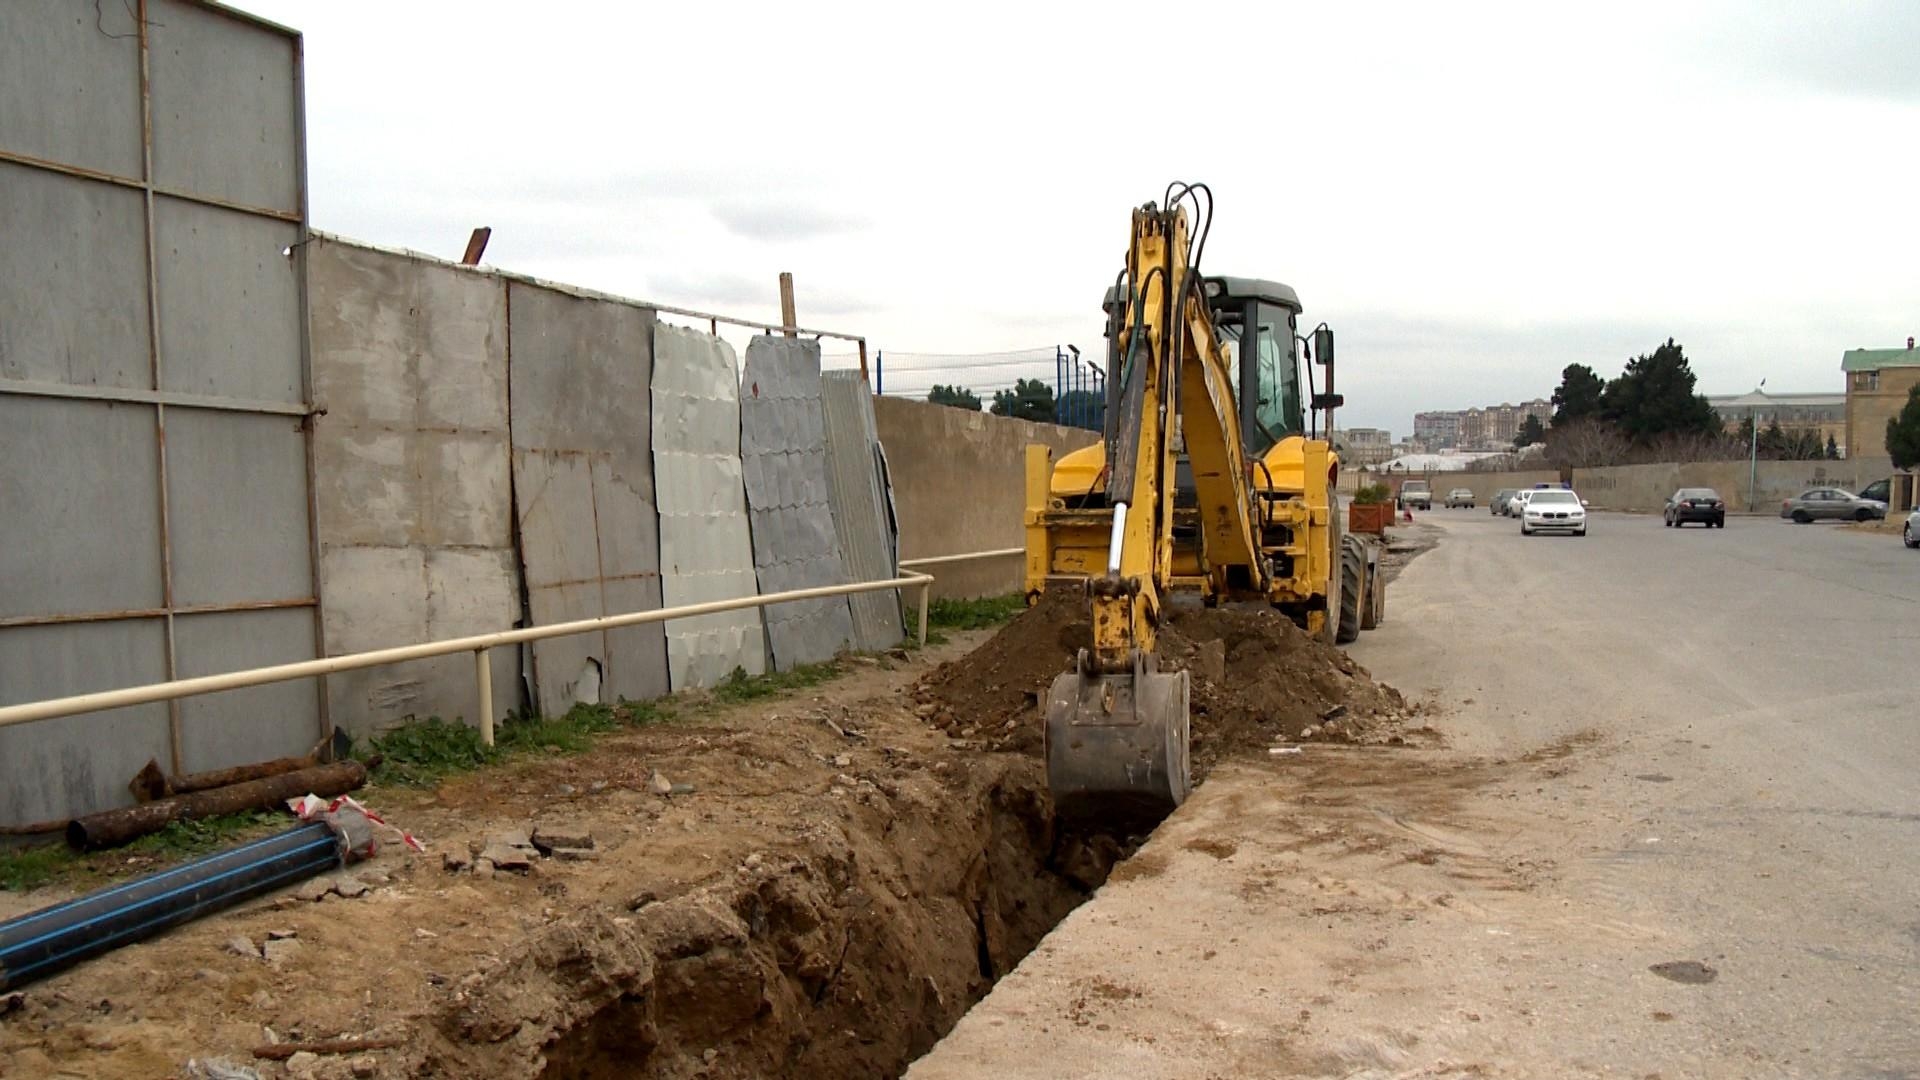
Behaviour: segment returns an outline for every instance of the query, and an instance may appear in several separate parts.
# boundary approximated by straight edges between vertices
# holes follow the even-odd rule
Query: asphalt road
[[[1497,1076],[1920,1077],[1920,708],[1912,658],[1920,637],[1920,556],[1893,536],[1759,518],[1732,518],[1725,530],[1663,529],[1658,518],[1596,514],[1589,537],[1520,537],[1517,524],[1476,510],[1422,514],[1442,542],[1407,568],[1390,592],[1388,623],[1351,650],[1379,678],[1436,707],[1450,746],[1437,752],[1321,748],[1217,773],[1096,898],[1075,913],[910,1073],[910,1077]]]

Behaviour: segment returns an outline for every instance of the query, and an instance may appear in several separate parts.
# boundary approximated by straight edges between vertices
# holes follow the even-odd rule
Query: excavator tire
[[[1362,626],[1362,605],[1366,598],[1362,596],[1362,567],[1360,561],[1352,551],[1343,551],[1341,561],[1340,608],[1337,633],[1335,639],[1336,644],[1348,644],[1358,639]]]
[[[1377,564],[1368,576],[1367,583],[1367,599],[1363,612],[1361,626],[1362,630],[1371,631],[1384,622],[1386,601],[1385,576]]]

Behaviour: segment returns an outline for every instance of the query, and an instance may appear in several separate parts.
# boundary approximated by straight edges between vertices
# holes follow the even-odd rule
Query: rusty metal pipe
[[[78,850],[93,850],[118,846],[160,829],[177,820],[201,818],[275,806],[309,792],[326,798],[355,790],[365,783],[368,768],[358,761],[348,761],[313,767],[214,789],[183,794],[139,805],[100,812],[75,819],[65,827],[68,844]]]

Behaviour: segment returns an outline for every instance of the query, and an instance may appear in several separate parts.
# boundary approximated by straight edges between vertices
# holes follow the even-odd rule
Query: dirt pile
[[[1270,607],[1175,608],[1161,630],[1158,649],[1162,670],[1186,670],[1191,674],[1192,748],[1196,779],[1225,758],[1260,752],[1276,743],[1305,740],[1394,745],[1430,735],[1416,720],[1418,712],[1397,690],[1374,682],[1367,671],[1341,651],[1312,638]],[[1043,740],[1042,700],[1052,680],[1072,667],[1078,650],[1091,644],[1089,609],[1085,599],[1063,592],[1049,594],[965,658],[942,665],[916,686],[919,713],[949,734],[964,739],[980,738],[989,749],[1038,754]]]

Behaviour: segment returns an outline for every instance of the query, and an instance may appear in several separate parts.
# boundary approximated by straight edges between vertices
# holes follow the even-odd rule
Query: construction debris
[[[367,781],[367,765],[350,760],[328,765],[308,768],[219,788],[173,796],[140,805],[101,812],[72,820],[65,831],[69,845],[78,850],[95,850],[119,846],[165,827],[175,820],[203,818],[272,807],[305,793],[334,796],[359,788]]]

